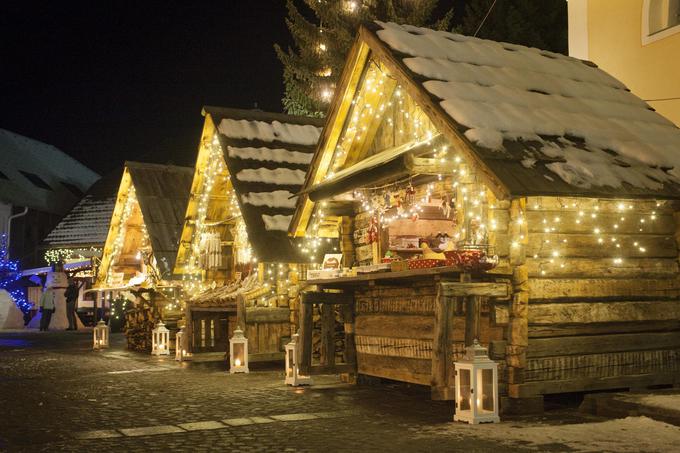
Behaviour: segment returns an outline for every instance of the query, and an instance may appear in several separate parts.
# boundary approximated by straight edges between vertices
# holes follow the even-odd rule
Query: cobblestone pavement
[[[90,350],[91,332],[58,332],[36,333],[0,333],[0,451],[153,451],[157,450],[194,451],[354,451],[486,451],[503,452],[536,451],[536,446],[487,440],[475,433],[475,427],[450,422],[453,412],[451,403],[430,401],[428,389],[403,385],[354,386],[343,384],[334,376],[320,376],[312,387],[295,389],[284,386],[281,367],[254,365],[250,374],[228,375],[222,363],[177,363],[169,359],[159,359],[125,351],[123,338],[115,334],[113,348],[102,353]],[[540,419],[516,419],[522,423],[566,423],[584,417],[571,410],[560,410]],[[540,451],[565,451],[565,445],[542,445]]]

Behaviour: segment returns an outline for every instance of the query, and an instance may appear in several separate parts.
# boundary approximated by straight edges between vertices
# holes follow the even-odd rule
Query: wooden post
[[[246,330],[246,321],[247,323],[246,317],[247,317],[245,296],[242,294],[237,295],[237,327],[241,329],[245,334]],[[227,334],[228,336],[228,331]]]
[[[310,375],[312,356],[312,340],[313,320],[312,316],[313,308],[313,303],[304,303],[304,299],[300,305],[300,341],[301,345],[300,366],[300,373]]]
[[[449,386],[447,377],[449,374],[448,369],[451,364],[449,341],[449,321],[453,316],[453,305],[448,297],[443,297],[441,293],[441,284],[437,283],[437,290],[435,298],[434,311],[434,324],[432,358],[432,367],[431,390],[432,399],[437,400],[448,400],[453,399],[453,389]]]
[[[191,304],[187,303],[186,306],[186,318],[185,333],[182,346],[188,353],[193,354],[193,324],[192,317]]]
[[[335,364],[335,342],[334,340],[335,326],[334,305],[327,303],[323,303],[320,308],[321,316],[321,337],[320,360],[320,364],[323,366],[331,366]]]
[[[475,339],[479,340],[481,331],[481,309],[483,297],[481,296],[468,296],[466,299],[466,312],[465,335],[465,346],[471,346]]]
[[[357,355],[355,337],[355,309],[354,304],[342,305],[345,340],[344,360],[347,365],[352,365],[356,371],[357,360]]]

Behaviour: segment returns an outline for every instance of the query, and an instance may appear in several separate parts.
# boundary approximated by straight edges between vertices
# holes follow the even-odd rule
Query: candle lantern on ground
[[[498,409],[498,365],[488,357],[487,350],[479,344],[478,340],[474,340],[473,345],[466,348],[466,354],[464,359],[454,363],[455,374],[456,409],[453,421],[463,421],[471,424],[499,422]]]
[[[230,373],[249,373],[248,364],[248,341],[239,327],[234,331],[234,335],[229,339],[230,349]]]
[[[109,326],[101,319],[94,328],[93,331],[93,350],[100,350],[109,347]]]
[[[189,355],[185,348],[184,342],[185,338],[185,333],[183,328],[176,333],[175,344],[175,360],[181,362],[189,359]]]
[[[300,375],[298,364],[298,347],[299,343],[298,342],[299,336],[297,333],[292,336],[292,340],[285,346],[285,384],[293,386],[307,385],[311,385],[312,383],[311,377]]]
[[[170,355],[169,346],[169,330],[167,329],[162,321],[159,321],[155,328],[152,331],[152,355],[158,355],[156,356],[166,355]]]

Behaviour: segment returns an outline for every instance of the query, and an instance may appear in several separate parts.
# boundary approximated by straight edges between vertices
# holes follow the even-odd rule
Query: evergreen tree
[[[311,116],[324,116],[341,72],[348,52],[354,40],[360,24],[364,21],[381,20],[420,26],[428,25],[438,29],[447,29],[452,15],[452,10],[435,22],[429,22],[439,0],[303,0],[308,10],[304,15],[292,0],[287,0],[288,15],[286,22],[294,41],[294,49],[290,48],[286,51],[279,46],[275,45],[276,52],[284,67],[284,76],[285,92],[283,100],[284,108],[289,114]]]
[[[529,46],[566,54],[568,50],[567,3],[563,0],[496,0],[496,3],[477,35],[477,37]],[[474,35],[495,0],[474,0],[466,2],[465,13],[461,24],[456,31],[468,35]]]

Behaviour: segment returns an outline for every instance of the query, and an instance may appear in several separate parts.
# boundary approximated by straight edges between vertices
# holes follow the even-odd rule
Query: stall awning
[[[431,139],[424,141],[416,141],[388,149],[368,157],[355,164],[340,171],[325,181],[312,187],[305,192],[311,201],[317,202],[349,191],[357,188],[375,184],[412,173],[413,157],[431,151],[432,145],[441,140],[442,136],[438,135]]]

